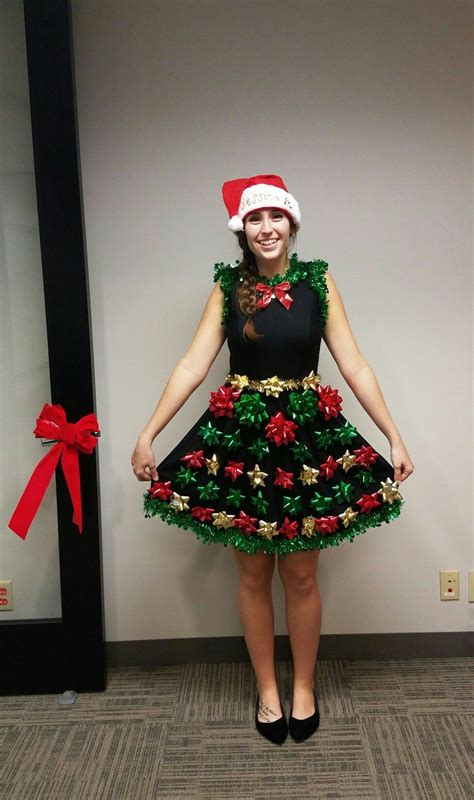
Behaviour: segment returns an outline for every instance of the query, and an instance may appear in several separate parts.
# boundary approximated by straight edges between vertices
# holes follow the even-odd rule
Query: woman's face
[[[250,250],[254,253],[259,260],[275,259],[286,253],[287,249],[290,231],[290,221],[286,214],[278,208],[265,208],[251,212],[244,218],[244,230]]]

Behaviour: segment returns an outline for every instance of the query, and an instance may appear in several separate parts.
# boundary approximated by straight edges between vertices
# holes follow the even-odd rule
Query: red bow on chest
[[[294,301],[287,292],[291,287],[290,281],[285,280],[274,286],[269,286],[263,283],[259,282],[256,283],[256,290],[263,295],[257,300],[257,307],[260,308],[266,307],[275,296],[288,311]]]

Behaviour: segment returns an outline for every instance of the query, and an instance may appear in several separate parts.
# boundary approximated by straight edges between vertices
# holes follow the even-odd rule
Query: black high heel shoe
[[[318,728],[320,721],[319,704],[318,704],[315,690],[313,689],[314,702],[315,706],[315,712],[311,715],[303,719],[298,719],[292,716],[292,708],[291,706],[288,728],[289,726],[289,732],[293,739],[297,742],[303,741],[313,734]]]
[[[258,719],[259,699],[259,695],[257,695],[255,717],[255,725],[257,730],[270,741],[276,744],[282,744],[288,736],[288,725],[283,707],[281,705],[282,713],[282,717],[273,722],[262,722]]]

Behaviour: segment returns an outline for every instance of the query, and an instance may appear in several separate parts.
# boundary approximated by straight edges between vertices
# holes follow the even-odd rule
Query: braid
[[[253,318],[257,311],[257,299],[255,286],[256,286],[258,274],[255,256],[248,246],[244,232],[239,232],[237,235],[241,247],[243,251],[243,258],[239,266],[240,277],[243,279],[237,292],[237,298],[241,312],[247,316],[243,329],[243,335],[245,339],[255,340],[263,337],[263,334],[258,334],[254,326]]]

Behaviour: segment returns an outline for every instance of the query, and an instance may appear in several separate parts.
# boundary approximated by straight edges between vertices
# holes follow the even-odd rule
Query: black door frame
[[[43,401],[62,404],[70,423],[95,410],[95,395],[85,238],[76,108],[71,8],[69,0],[23,0],[26,40],[31,119],[50,372],[51,396]],[[53,693],[67,691],[103,691],[106,687],[106,664],[103,628],[104,615],[98,467],[96,454],[101,439],[92,455],[79,455],[83,514],[83,534],[72,521],[72,505],[61,469],[56,470],[57,507],[62,619],[49,619],[0,621],[0,694]],[[34,523],[28,537],[34,536]]]

